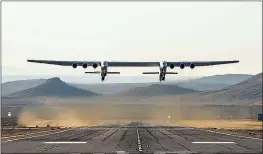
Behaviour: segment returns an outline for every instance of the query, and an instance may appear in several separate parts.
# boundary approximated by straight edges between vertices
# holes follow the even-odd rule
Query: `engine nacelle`
[[[196,68],[195,67],[195,66],[192,62],[190,65],[191,70],[192,69]]]
[[[88,65],[86,64],[88,63],[83,63],[82,67],[85,69],[85,67],[86,69]]]
[[[98,65],[97,63],[93,63],[92,67],[95,69],[99,66]]]
[[[170,67],[172,69],[174,69],[175,65],[174,64],[170,64],[169,68]]]
[[[181,69],[184,69],[185,65],[184,63],[181,63],[180,66]]]
[[[72,65],[72,66],[74,69],[77,68],[77,63],[74,62]]]

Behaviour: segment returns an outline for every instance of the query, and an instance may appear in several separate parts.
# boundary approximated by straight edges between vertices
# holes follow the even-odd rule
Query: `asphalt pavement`
[[[1,151],[3,153],[157,153],[161,154],[170,153],[262,153],[262,140],[259,139],[220,133],[204,129],[179,126],[154,126],[148,123],[140,122],[129,122],[129,123],[114,125],[104,125],[88,127],[82,127],[63,130],[52,132],[45,132],[10,140],[6,139],[2,140]]]

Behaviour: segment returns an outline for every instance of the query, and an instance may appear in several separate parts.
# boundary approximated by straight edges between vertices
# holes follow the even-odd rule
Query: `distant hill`
[[[196,91],[191,89],[185,88],[180,87],[175,85],[170,85],[159,83],[161,84],[155,84],[144,87],[137,87],[125,92],[118,93],[117,95],[128,96],[157,96],[172,95],[176,95],[190,93],[198,92]]]
[[[246,80],[253,76],[254,75],[244,74],[226,74],[224,75],[217,75],[205,77],[197,78],[198,79],[193,79],[186,81],[175,83],[177,85],[181,87],[188,88],[200,91],[213,90],[217,90],[225,88],[231,85],[233,85]]]
[[[229,86],[220,90],[205,92],[204,92],[200,94],[207,97],[211,97],[215,99],[218,99],[230,101],[236,100],[245,101],[249,101],[258,102],[262,100],[262,73],[260,73],[244,81],[234,85]]]
[[[164,105],[165,103],[170,104],[193,105],[262,105],[262,73],[256,74],[258,75],[253,76],[246,80],[241,82],[234,85],[228,86],[227,87],[220,90],[214,90],[204,91],[192,93],[188,93],[177,95],[169,95],[152,97],[147,99],[142,99],[141,98],[140,103],[147,103],[156,104],[162,102]]]
[[[114,94],[119,93],[125,91],[127,91],[133,88],[139,87],[148,86],[154,83],[111,83],[103,84],[105,83],[93,84],[80,84],[70,83],[72,86],[86,90],[89,90],[96,93],[103,94]]]
[[[30,88],[31,88],[40,84],[44,83],[47,80],[45,79],[32,79],[30,80],[21,80],[13,81],[2,83],[2,92],[1,96],[5,96],[11,93],[23,90]]]
[[[223,75],[217,75],[199,78],[195,79],[190,79],[185,81],[179,80],[181,81],[167,81],[161,83],[163,84],[177,86],[185,88],[199,91],[216,90],[222,89],[228,87],[229,85],[233,85],[248,79],[254,75],[247,74],[227,74]],[[85,83],[81,84],[81,83],[67,83],[71,86],[87,91],[89,91],[100,94],[114,94],[128,91],[134,88],[139,87],[145,87],[154,84],[159,84],[159,82],[155,82],[135,83],[98,83],[94,84],[90,83],[89,84]],[[21,80],[6,82],[2,84],[2,96],[6,96],[9,94],[20,91],[30,88],[34,87],[46,81],[50,77],[46,76],[41,78],[41,76],[35,76],[31,77],[36,79],[30,79],[30,77],[20,77],[24,79],[28,78],[28,80]],[[65,80],[70,81],[75,79],[75,77],[69,78],[71,77],[62,77],[64,82]],[[6,76],[7,79],[12,80],[15,78],[13,77]],[[113,80],[111,77],[107,80]],[[77,81],[80,78],[76,77],[76,78]],[[115,81],[118,80],[114,78]],[[147,80],[142,78],[141,78],[143,80]],[[87,81],[91,82],[90,80]]]
[[[218,90],[227,87],[227,86],[236,84],[249,78],[253,76],[254,75],[244,74],[228,74],[224,75],[217,75],[205,77],[198,78],[196,79],[192,79],[184,81],[180,80],[181,81],[166,81],[161,84],[176,86],[177,86],[189,89],[193,89],[199,91],[214,90]],[[159,84],[158,80],[157,82],[133,83],[107,83],[87,84],[80,84],[70,83],[70,85],[86,90],[89,90],[96,93],[103,94],[112,94],[119,93],[130,90],[137,87],[145,87],[154,84]]]
[[[199,83],[203,83],[210,84],[208,83],[215,84],[226,84],[231,85],[236,84],[245,80],[249,79],[249,78],[254,76],[255,75],[245,74],[225,74],[223,75],[216,75],[204,77],[199,78],[191,80],[192,81],[194,81]]]
[[[174,84],[175,85],[185,88],[187,88],[199,91],[215,90],[218,90],[226,87],[230,85],[226,84],[220,84],[204,83],[200,83],[193,81],[189,81],[187,82],[182,82]]]
[[[22,98],[43,97],[86,97],[99,95],[95,93],[85,90],[84,90],[71,86],[64,82],[59,79],[61,78],[54,77],[56,78],[52,78],[48,79],[43,83],[34,87],[24,90],[12,93],[7,96],[10,98]]]

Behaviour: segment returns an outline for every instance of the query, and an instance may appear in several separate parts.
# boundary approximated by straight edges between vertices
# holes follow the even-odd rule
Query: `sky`
[[[219,74],[256,74],[262,71],[262,2],[2,2],[2,75],[31,75],[74,76],[86,76],[82,67],[76,68],[50,65],[27,63],[26,59],[67,60],[108,61],[112,60],[117,61],[199,61],[234,60],[240,60],[240,63],[219,66],[199,67],[192,70],[189,68],[171,70],[179,73],[176,78],[188,76],[205,76]],[[109,70],[116,71],[120,71],[122,76],[139,76],[144,71],[158,71],[158,68],[109,68]],[[86,71],[91,71],[94,69],[89,67]]]

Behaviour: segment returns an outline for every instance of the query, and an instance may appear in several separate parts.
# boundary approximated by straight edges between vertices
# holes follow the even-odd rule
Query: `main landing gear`
[[[165,81],[165,76],[161,76],[160,74],[159,79],[160,83],[161,81]]]
[[[105,80],[105,76],[101,76],[101,81],[103,82]]]

